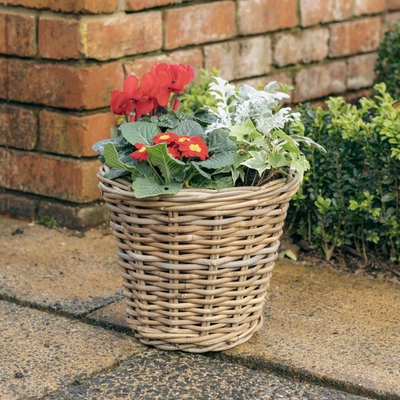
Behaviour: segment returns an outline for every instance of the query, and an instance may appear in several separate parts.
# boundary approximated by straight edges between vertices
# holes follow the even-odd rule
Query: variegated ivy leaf
[[[291,162],[291,168],[297,170],[299,174],[301,182],[303,180],[304,172],[310,168],[310,164],[309,163],[303,154],[297,156],[297,158]]]
[[[285,166],[287,166],[289,163],[287,159],[283,155],[276,151],[272,151],[268,156],[267,162],[273,167],[271,168],[279,168]]]
[[[240,125],[235,125],[230,129],[230,133],[229,136],[233,138],[237,144],[241,144],[248,143],[249,139],[254,139],[262,136],[256,129],[253,123],[250,119],[248,119]]]
[[[252,169],[257,170],[257,171],[261,177],[263,172],[267,169],[270,169],[270,166],[268,162],[268,154],[266,151],[261,150],[257,151],[249,151],[249,153],[252,158],[248,159],[241,164],[244,165]]]

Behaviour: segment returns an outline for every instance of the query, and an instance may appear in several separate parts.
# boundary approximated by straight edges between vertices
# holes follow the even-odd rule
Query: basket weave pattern
[[[123,284],[127,307],[127,321],[141,342],[161,349],[194,352],[218,351],[228,349],[246,341],[262,326],[262,311],[268,285],[278,250],[280,237],[289,202],[299,187],[299,175],[293,171],[287,178],[278,179],[262,187],[238,187],[220,190],[184,189],[177,194],[154,198],[136,199],[128,182],[123,180],[112,181],[103,177],[109,168],[101,166],[98,176],[100,189],[110,214],[111,225],[116,241],[119,263],[122,268]]]

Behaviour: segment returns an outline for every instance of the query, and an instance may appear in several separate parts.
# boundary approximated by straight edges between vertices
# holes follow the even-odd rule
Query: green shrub
[[[315,108],[305,105],[300,107],[305,134],[326,148],[327,155],[311,149],[303,149],[311,164],[311,169],[305,173],[305,178],[301,189],[294,199],[289,221],[308,242],[323,253],[328,261],[332,256],[335,249],[345,244],[353,247],[366,259],[373,255],[396,261],[400,261],[400,108],[397,108],[393,99],[387,92],[384,84],[374,86],[379,94],[374,99],[362,98],[358,107],[345,102],[342,98],[331,98],[327,103],[328,109]],[[292,126],[293,131],[303,130],[302,126],[296,124]]]
[[[396,22],[396,23],[389,25],[388,29],[385,34],[380,44],[378,51],[378,57],[375,66],[375,70],[376,76],[375,83],[379,83],[384,82],[387,87],[387,91],[396,99],[400,100],[400,21]]]
[[[213,67],[211,73],[204,69],[200,69],[200,79],[195,81],[188,85],[187,89],[181,95],[181,99],[180,112],[188,114],[193,113],[200,110],[205,106],[212,108],[216,108],[217,100],[214,96],[210,95],[209,90],[208,92],[209,85],[212,81],[211,76],[219,76],[221,72]]]

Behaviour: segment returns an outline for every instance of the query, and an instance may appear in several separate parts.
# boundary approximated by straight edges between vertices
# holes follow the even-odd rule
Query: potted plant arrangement
[[[279,85],[274,81],[260,91],[243,84],[239,89],[217,76],[209,86],[209,94],[217,99],[216,109],[204,108],[188,115],[179,111],[180,95],[195,75],[191,66],[158,64],[139,79],[132,75],[127,78],[121,91],[115,90],[111,96],[111,109],[126,120],[119,127],[117,136],[94,144],[93,150],[100,152],[99,187],[108,208],[122,274],[128,322],[141,342],[164,349],[200,352],[224,350],[245,342],[262,326],[262,312],[266,291],[277,254],[284,221],[290,199],[298,190],[303,173],[309,166],[299,147],[299,143],[322,148],[305,136],[297,113],[292,113],[289,107],[278,108],[280,101],[290,96],[278,91]],[[285,129],[290,122],[291,130]]]

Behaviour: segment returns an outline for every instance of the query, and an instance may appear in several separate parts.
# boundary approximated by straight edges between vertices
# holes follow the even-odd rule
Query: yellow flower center
[[[171,138],[170,137],[170,135],[168,134],[163,134],[165,135],[161,135],[159,138],[159,139],[164,140]]]
[[[141,152],[142,153],[146,151],[146,147],[143,146],[143,147],[138,150],[138,152]]]
[[[200,153],[202,149],[201,148],[198,144],[190,144],[189,146],[190,150],[197,152],[199,152]]]
[[[192,139],[188,138],[182,137],[178,139],[178,142],[190,141]]]

